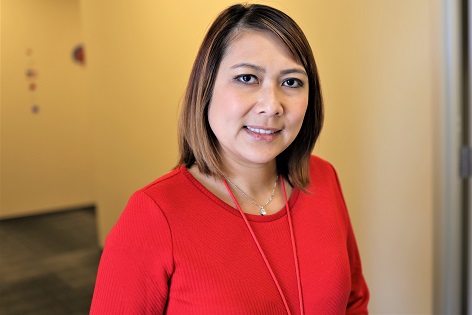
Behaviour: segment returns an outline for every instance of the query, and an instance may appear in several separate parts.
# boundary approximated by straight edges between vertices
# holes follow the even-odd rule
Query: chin
[[[274,161],[278,155],[279,154],[258,153],[260,154],[256,154],[246,155],[245,158],[246,160],[251,162],[255,164],[266,164]]]

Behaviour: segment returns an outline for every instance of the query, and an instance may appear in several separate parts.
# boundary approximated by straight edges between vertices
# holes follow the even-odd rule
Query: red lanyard
[[[291,314],[288,304],[279,284],[275,275],[256,237],[254,232],[249,223],[244,213],[227,183],[223,178],[223,182],[231,197],[238,209],[253,239],[262,257],[273,280],[281,297],[287,312],[287,314]],[[301,315],[303,315],[304,311],[302,295],[301,283],[299,267],[298,258],[294,234],[293,229],[293,224],[291,218],[290,209],[289,207],[283,178],[280,175],[280,184],[282,188],[287,214],[290,232],[293,253],[296,273]]]

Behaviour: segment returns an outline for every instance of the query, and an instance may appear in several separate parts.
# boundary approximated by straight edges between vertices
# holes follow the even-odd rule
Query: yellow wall
[[[178,108],[193,60],[206,29],[218,12],[234,1],[216,0],[209,1],[81,0],[1,0],[1,178],[0,217],[9,217],[88,204],[97,201],[99,231],[101,244],[118,217],[132,192],[169,170],[175,164],[177,156],[176,131]],[[280,0],[264,2],[282,9],[299,22],[310,40],[319,66],[326,105],[326,124],[315,152],[333,162],[339,172],[360,247],[366,275],[372,294],[371,310],[373,314],[432,314],[433,184],[435,179],[432,159],[434,110],[436,103],[433,85],[438,82],[436,44],[434,37],[438,30],[436,11],[432,7],[437,1],[422,0],[400,1],[391,0],[325,1]],[[85,39],[88,60],[86,68],[74,64],[70,57],[72,48]],[[28,91],[25,70],[32,65],[38,70],[38,88],[34,95]],[[32,115],[30,107],[34,101],[40,105],[39,115]],[[34,49],[31,58],[25,55],[26,48]]]
[[[333,162],[339,171],[361,251],[364,266],[372,294],[371,308],[374,314],[432,314],[433,234],[433,121],[436,102],[433,87],[438,73],[434,72],[436,60],[433,55],[435,30],[433,11],[434,1],[425,0],[403,1],[363,1],[331,1],[313,6],[315,24],[308,27],[320,69],[326,104],[326,125],[316,152]]]
[[[78,0],[2,0],[1,7],[1,193],[0,217],[4,218],[92,204],[94,200],[92,177],[92,168],[90,115],[85,96],[85,69],[73,63],[71,55],[74,46],[82,42]],[[24,73],[31,67],[37,70],[38,75],[35,81],[38,89],[33,93],[28,90],[29,81]],[[38,103],[40,110],[38,114],[32,114],[31,107],[34,103]],[[26,50],[31,48],[32,54],[27,57]]]
[[[428,0],[397,1],[393,0],[325,1],[286,0],[265,2],[282,9],[299,22],[309,38],[319,65],[326,104],[326,124],[316,152],[334,163],[339,172],[358,239],[366,275],[372,294],[371,310],[373,314],[432,314],[433,170],[432,158],[433,84],[438,74],[434,72],[433,37],[435,30],[432,2]],[[97,202],[99,207],[99,230],[102,243],[133,191],[166,172],[175,164],[177,155],[176,130],[178,107],[195,54],[206,29],[217,13],[234,1],[168,1],[82,0],[82,17],[89,58],[87,77],[90,104],[94,110],[96,137],[95,149]]]
[[[220,9],[230,3],[222,1],[206,2],[203,6],[197,1],[190,1],[185,4],[169,1],[82,0],[82,5],[84,33],[89,57],[87,73],[89,101],[94,110],[96,135],[96,184],[100,240],[102,244],[106,235],[118,217],[132,192],[170,170],[177,163],[177,146],[176,129],[179,103],[182,98],[194,57],[208,25]]]

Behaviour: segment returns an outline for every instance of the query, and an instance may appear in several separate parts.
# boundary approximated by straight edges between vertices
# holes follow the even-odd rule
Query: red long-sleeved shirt
[[[182,166],[157,180],[135,193],[115,226],[107,238],[99,269],[91,310],[92,314],[286,314],[282,300],[262,258],[238,210],[223,202],[204,187]],[[298,255],[305,314],[366,314],[369,294],[362,272],[357,246],[336,173],[330,164],[316,157],[311,158],[309,195],[294,189],[289,201]],[[283,290],[292,314],[300,314],[296,275],[286,211],[285,207],[275,214],[266,216],[246,215]]]

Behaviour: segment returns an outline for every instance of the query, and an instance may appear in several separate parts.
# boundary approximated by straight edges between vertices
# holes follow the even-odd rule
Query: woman
[[[107,239],[100,266],[91,310],[94,314],[367,314],[368,290],[363,277],[356,243],[336,173],[330,164],[311,154],[322,126],[323,116],[320,86],[312,51],[302,31],[292,19],[276,9],[261,5],[234,5],[223,11],[209,29],[196,58],[187,89],[179,124],[180,162],[174,170],[135,193]]]

